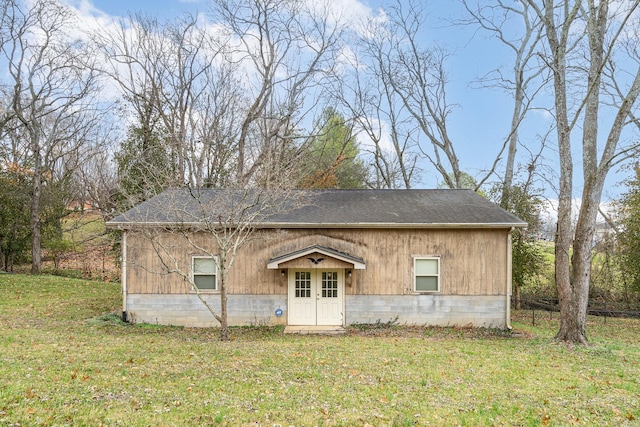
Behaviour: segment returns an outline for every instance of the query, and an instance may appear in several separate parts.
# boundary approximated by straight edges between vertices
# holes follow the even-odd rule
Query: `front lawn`
[[[634,425],[640,422],[640,320],[590,318],[588,334],[593,346],[575,349],[551,340],[558,327],[558,315],[536,312],[534,327],[530,310],[514,313],[514,334],[484,330],[391,327],[351,328],[347,335],[336,337],[283,335],[281,328],[232,328],[230,342],[219,342],[217,330],[121,324],[117,316],[121,298],[117,284],[45,276],[39,277],[2,274],[0,278],[0,426],[117,426],[206,426],[215,425],[280,426],[491,425]]]

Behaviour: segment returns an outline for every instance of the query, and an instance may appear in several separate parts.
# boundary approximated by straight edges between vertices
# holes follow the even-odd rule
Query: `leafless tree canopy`
[[[95,37],[104,54],[105,70],[117,83],[143,132],[160,132],[170,148],[173,185],[221,187],[236,184],[269,186],[278,174],[296,167],[296,160],[308,137],[303,121],[312,120],[322,99],[326,82],[335,75],[332,71],[341,42],[341,23],[330,19],[330,8],[317,6],[310,8],[297,1],[214,1],[209,19],[222,24],[213,31],[199,22],[198,17],[186,15],[177,20],[161,23],[155,19],[138,15],[122,21],[117,32],[104,32]]]
[[[2,123],[2,144],[5,148],[5,159],[29,168],[32,178],[30,213],[30,225],[32,237],[32,272],[37,273],[41,267],[41,200],[44,187],[52,187],[55,182],[72,173],[93,152],[91,147],[97,143],[103,123],[102,106],[98,98],[99,82],[94,61],[86,44],[75,39],[70,35],[74,24],[74,15],[71,10],[55,2],[37,2],[27,4],[17,0],[3,2],[2,37],[2,48],[0,61],[8,66],[8,80],[2,88],[2,95],[5,106]]]

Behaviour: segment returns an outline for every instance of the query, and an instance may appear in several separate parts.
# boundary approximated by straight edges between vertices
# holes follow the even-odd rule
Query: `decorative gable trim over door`
[[[268,269],[288,268],[284,265],[301,259],[311,263],[310,268],[322,268],[321,262],[325,262],[329,259],[339,262],[357,270],[364,270],[366,266],[363,259],[331,248],[320,245],[315,245],[275,257],[269,260],[267,264]]]

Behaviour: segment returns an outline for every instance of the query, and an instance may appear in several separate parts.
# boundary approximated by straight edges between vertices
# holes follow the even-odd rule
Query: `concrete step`
[[[285,327],[284,333],[289,334],[303,334],[332,335],[340,335],[346,333],[345,329],[341,326],[295,326],[289,325]]]

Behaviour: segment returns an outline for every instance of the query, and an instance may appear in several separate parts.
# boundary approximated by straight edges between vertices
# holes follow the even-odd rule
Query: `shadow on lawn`
[[[332,338],[337,339],[352,337],[395,337],[441,339],[517,339],[533,337],[528,332],[491,328],[482,328],[467,326],[454,326],[448,327],[404,325],[397,323],[397,319],[393,319],[387,322],[378,321],[370,324],[359,323],[348,326],[344,335],[337,335]],[[105,332],[116,334],[120,333],[133,334],[183,334],[192,338],[196,337],[209,340],[218,340],[219,329],[214,327],[210,328],[190,328],[179,326],[156,325],[150,324],[135,324],[124,322],[117,313],[107,313],[87,320],[88,324],[105,327]],[[291,337],[291,335],[284,335],[284,325],[267,326],[263,325],[230,326],[231,340],[240,340],[272,339],[278,337]],[[309,335],[312,339],[315,335]]]

